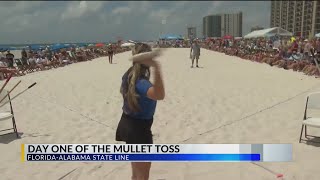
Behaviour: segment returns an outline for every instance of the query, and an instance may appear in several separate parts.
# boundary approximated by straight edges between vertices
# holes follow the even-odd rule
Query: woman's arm
[[[154,74],[153,72],[154,78],[154,82],[153,86],[148,89],[147,93],[147,97],[154,100],[163,100],[165,96],[165,93],[163,81],[162,77],[160,64],[152,60],[153,61],[151,66],[154,68]]]

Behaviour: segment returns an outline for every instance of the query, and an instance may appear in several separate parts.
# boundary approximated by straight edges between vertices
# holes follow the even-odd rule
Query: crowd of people
[[[191,43],[190,44],[190,40],[160,40],[158,41],[157,42],[157,46],[163,48],[185,48],[190,47]]]
[[[263,38],[259,39],[210,39],[206,41],[203,41],[202,45],[204,48],[227,54],[233,56],[237,56],[243,59],[257,62],[262,63],[266,63],[271,66],[275,66],[286,69],[293,69],[291,70],[302,72],[308,75],[314,76],[319,76],[320,74],[317,66],[317,62],[320,61],[320,39],[316,39],[288,38],[271,39],[267,40]]]
[[[103,56],[111,56],[110,52],[114,54],[123,52],[128,50],[116,45],[110,45],[105,47],[93,47],[79,48],[71,47],[66,49],[62,49],[55,51],[53,51],[48,47],[44,49],[35,50],[29,49],[30,50],[23,49],[21,52],[21,58],[15,58],[14,54],[9,51],[10,50],[0,52],[0,79],[6,78],[9,74],[13,74],[13,76],[20,76],[37,71],[41,71],[49,69],[61,67],[74,63],[93,60],[94,59]]]

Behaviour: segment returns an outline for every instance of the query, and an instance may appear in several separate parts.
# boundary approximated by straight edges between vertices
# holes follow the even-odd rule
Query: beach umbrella
[[[78,47],[85,47],[89,45],[86,43],[79,43],[75,45]]]
[[[98,47],[102,47],[106,45],[102,43],[98,43],[94,46]]]
[[[29,45],[29,47],[30,49],[35,50],[43,49],[46,47],[42,45],[38,45],[34,44],[35,45]]]
[[[226,35],[222,38],[225,39],[233,39],[233,36],[229,35]]]
[[[184,38],[180,35],[171,34],[168,34],[160,36],[159,40],[160,39],[165,40],[183,40]]]
[[[54,51],[62,49],[69,48],[70,46],[71,45],[56,43],[58,44],[52,44],[54,45],[50,46],[50,49]]]
[[[315,35],[315,37],[320,38],[320,33],[319,33]]]

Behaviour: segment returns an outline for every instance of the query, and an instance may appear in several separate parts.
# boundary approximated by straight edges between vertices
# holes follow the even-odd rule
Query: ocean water
[[[22,50],[23,48],[28,49],[30,48],[28,47],[32,47],[32,49],[35,49],[44,48],[48,46],[50,47],[50,46],[58,44],[63,45],[67,45],[82,46],[86,46],[90,44],[98,44],[95,42],[93,43],[60,43],[42,44],[0,44],[0,51],[11,50]],[[101,42],[105,44],[113,43],[114,42]]]

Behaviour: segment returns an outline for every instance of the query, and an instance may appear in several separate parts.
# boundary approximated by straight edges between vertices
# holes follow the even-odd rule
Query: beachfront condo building
[[[280,27],[287,30],[291,32],[297,36],[301,36],[307,38],[316,34],[320,32],[320,1],[271,1],[271,27]]]
[[[203,36],[206,37],[222,37],[226,35],[230,35],[236,37],[242,37],[242,12],[238,12],[240,13],[230,14],[222,14],[210,15],[203,18]]]
[[[187,30],[187,37],[190,39],[195,39],[197,36],[196,31],[196,27],[188,27]]]
[[[203,36],[206,37],[221,37],[221,16],[219,15],[210,15],[203,18]]]
[[[242,12],[238,12],[240,13],[230,14],[222,14],[221,17],[221,36],[230,35],[234,37],[242,37]]]

